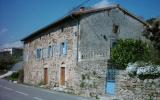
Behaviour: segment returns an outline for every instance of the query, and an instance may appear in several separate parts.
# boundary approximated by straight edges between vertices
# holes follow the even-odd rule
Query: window
[[[48,48],[48,58],[52,56],[52,47],[50,45]]]
[[[37,60],[40,60],[42,56],[41,53],[42,49],[36,49],[36,56]]]
[[[110,47],[111,49],[115,47],[117,43],[117,40],[115,38],[111,38],[110,41]]]
[[[60,52],[62,55],[63,53],[64,43],[65,42],[61,43]]]
[[[103,37],[105,40],[106,42],[107,40],[107,39],[106,35],[103,35]]]
[[[114,24],[113,25],[113,31],[112,29],[113,33],[118,33],[119,27],[118,25]]]
[[[64,27],[61,27],[61,32],[65,31],[64,30]]]
[[[61,44],[61,49],[60,50],[61,54],[62,54],[66,55],[67,53],[67,41],[63,42]]]

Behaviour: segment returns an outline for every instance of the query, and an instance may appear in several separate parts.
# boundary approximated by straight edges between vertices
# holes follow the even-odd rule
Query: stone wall
[[[100,95],[104,95],[105,93],[106,76],[107,65],[107,61],[103,60],[99,60],[101,61],[85,61],[79,62],[76,69],[77,75],[76,75],[78,79],[75,85],[77,86],[76,89],[75,93],[79,95],[95,97]]]
[[[119,71],[119,75],[117,75],[117,96],[121,97],[122,100],[160,100],[160,78],[156,79],[149,79],[141,80],[135,77],[136,78],[133,78],[129,77],[125,71]]]

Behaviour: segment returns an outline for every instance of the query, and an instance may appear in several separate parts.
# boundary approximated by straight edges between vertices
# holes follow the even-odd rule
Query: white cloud
[[[3,48],[14,48],[12,47],[18,48],[22,48],[23,47],[23,43],[20,41],[15,41],[17,42],[3,44],[1,45],[0,46],[1,50]]]
[[[113,5],[113,4],[114,3],[109,0],[101,0],[101,1],[97,3],[92,7],[97,8],[102,8],[107,7]]]

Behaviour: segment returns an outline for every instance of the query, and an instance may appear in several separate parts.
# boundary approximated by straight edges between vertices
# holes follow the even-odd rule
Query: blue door
[[[113,95],[115,95],[115,90],[116,86],[115,81],[115,77],[116,71],[114,67],[113,66],[109,66],[107,70],[107,71],[106,75],[107,73],[106,77],[107,75],[106,80],[106,94]]]

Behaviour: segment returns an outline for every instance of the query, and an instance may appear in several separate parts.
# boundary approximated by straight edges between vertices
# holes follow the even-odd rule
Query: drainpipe
[[[79,51],[80,47],[79,49],[80,41],[80,26],[79,19],[77,19],[77,62],[78,62],[80,57],[79,56]]]
[[[79,50],[80,40],[80,29],[79,18],[76,18],[72,15],[74,14],[70,15],[71,17],[72,18],[76,20],[77,22],[77,34],[76,32],[77,36],[77,45],[76,49],[77,47],[76,54],[76,61],[78,62],[80,57],[79,56],[78,50],[79,52],[78,48]],[[76,62],[76,64],[77,64],[77,63]]]

